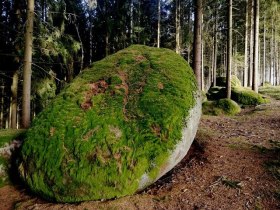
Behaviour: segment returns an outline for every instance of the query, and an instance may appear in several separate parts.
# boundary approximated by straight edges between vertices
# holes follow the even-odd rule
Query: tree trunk
[[[215,88],[216,84],[217,70],[217,55],[218,47],[217,32],[218,19],[217,14],[217,8],[215,8],[215,24],[214,28],[215,26],[214,37],[214,53],[213,68],[213,85]]]
[[[160,44],[161,28],[161,0],[158,0],[158,6],[157,4],[158,12],[157,10],[158,14],[158,18],[157,29],[157,48],[160,48]]]
[[[4,99],[5,87],[2,83],[1,85],[1,103],[0,118],[0,129],[4,128],[4,101],[5,103]]]
[[[258,93],[258,89],[259,65],[259,0],[255,0],[254,7],[254,17],[255,22],[254,23],[254,59],[253,64],[254,62],[253,72],[252,89],[256,92]]]
[[[175,11],[176,15],[175,13],[176,19],[176,53],[179,54],[180,54],[180,34],[181,30],[180,17],[180,0],[176,0],[176,13]]]
[[[27,16],[27,20],[25,36],[25,42],[24,57],[23,78],[23,113],[22,120],[23,128],[28,128],[30,125],[30,109],[31,89],[31,78],[32,70],[31,72],[32,62],[32,58],[33,38],[33,31],[34,11],[34,0],[28,0]]]
[[[16,129],[17,127],[17,102],[18,84],[18,80],[19,74],[18,76],[18,71],[16,71],[13,76],[13,80],[11,88],[12,97],[11,106],[11,127],[12,129]]]
[[[249,26],[248,22],[249,16],[249,7],[248,0],[246,0],[246,12],[245,29],[245,46],[244,63],[244,67],[243,82],[243,86],[246,87],[247,87],[248,83],[248,42]]]
[[[263,76],[262,85],[263,83],[263,86],[266,81],[266,29],[265,20],[265,16],[264,19],[264,27],[263,42]]]
[[[250,46],[249,53],[250,51],[249,58],[249,63],[248,80],[248,86],[250,87],[252,86],[253,70],[254,50],[254,0],[250,0],[250,5],[249,9],[250,13],[249,15],[250,19]]]
[[[193,65],[194,73],[195,73],[199,89],[201,90],[202,89],[201,74],[201,55],[202,45],[201,47],[202,36],[201,31],[202,33],[201,27],[202,29],[202,13],[203,15],[202,8],[202,0],[198,0],[196,1],[195,2],[195,11],[194,30],[194,47],[193,53],[194,51],[193,60]]]
[[[270,70],[269,77],[269,81],[273,86],[273,67],[274,61],[273,63],[274,58],[272,57],[274,57],[273,52],[273,35],[270,39]],[[273,34],[273,28],[272,30],[272,36]]]
[[[226,86],[227,98],[230,99],[231,97],[231,77],[232,59],[232,0],[229,0],[228,11],[228,29],[227,46],[227,67],[226,82]]]
[[[130,29],[129,33],[130,43],[133,44],[133,29],[134,25],[133,22],[134,24],[133,17],[133,0],[131,0],[130,3],[129,9],[130,11]]]

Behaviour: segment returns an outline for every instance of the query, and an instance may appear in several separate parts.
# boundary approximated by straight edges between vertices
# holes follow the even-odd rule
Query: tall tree
[[[22,124],[24,128],[28,128],[30,125],[30,117],[31,113],[30,109],[31,91],[31,79],[32,69],[31,71],[32,65],[32,59],[33,39],[33,34],[34,14],[34,0],[28,0],[27,9],[27,21],[25,35],[25,40],[24,57],[23,78],[23,97],[22,120]]]
[[[160,44],[161,28],[161,0],[158,0],[157,8],[157,12],[158,16],[157,16],[158,18],[157,23],[158,21],[157,26],[157,47],[160,48]]]
[[[181,51],[180,40],[181,42],[180,38],[181,28],[181,0],[175,0],[176,4],[176,10],[175,15],[176,15],[175,19],[176,25],[176,35],[175,33],[176,41],[176,53],[178,54],[182,53],[179,51]]]
[[[256,92],[258,92],[258,84],[259,60],[259,0],[253,0],[255,1],[254,4],[254,59],[253,61],[254,65],[253,70],[253,74],[252,89]]]
[[[248,24],[249,18],[249,7],[248,0],[246,0],[246,11],[245,18],[246,16],[245,21],[245,44],[244,61],[244,68],[243,79],[243,83],[244,87],[247,87],[248,83],[248,42],[249,26],[249,22]]]
[[[232,0],[229,0],[228,5],[228,30],[227,28],[228,33],[227,38],[227,63],[226,80],[226,86],[227,98],[230,99],[231,97],[231,77],[232,59],[232,5]]]
[[[201,74],[202,69],[201,67],[201,63],[202,53],[201,55],[202,49],[202,33],[201,35],[202,29],[202,13],[203,15],[202,6],[202,0],[195,0],[194,4],[195,6],[195,11],[194,30],[194,38],[193,63],[193,67],[195,75],[197,80],[198,86],[201,91],[202,87]]]

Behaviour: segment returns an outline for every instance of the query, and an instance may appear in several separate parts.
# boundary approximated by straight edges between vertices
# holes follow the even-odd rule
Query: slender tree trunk
[[[249,16],[249,7],[248,0],[246,0],[246,12],[245,29],[245,47],[244,62],[244,66],[243,83],[244,87],[247,87],[248,83],[248,42],[249,26],[248,22]]]
[[[195,11],[194,30],[194,48],[193,63],[193,67],[196,77],[199,89],[201,90],[202,89],[201,72],[201,59],[202,45],[201,47],[202,36],[201,31],[202,33],[202,13],[203,15],[202,8],[202,0],[199,0],[195,1]]]
[[[12,97],[11,106],[11,127],[12,129],[16,129],[17,127],[17,104],[18,82],[18,71],[16,71],[13,76],[13,82],[11,88]]]
[[[231,97],[231,77],[232,59],[232,0],[229,0],[228,11],[228,29],[227,46],[227,67],[226,82],[227,98],[230,99]]]
[[[274,61],[273,63],[274,58],[272,57],[274,57],[273,52],[273,36],[270,38],[270,72],[269,77],[269,81],[273,86],[273,67]],[[273,35],[273,31],[274,31],[272,28],[272,35]]]
[[[93,10],[90,10],[90,14],[89,21],[90,27],[89,31],[90,29],[89,33],[90,31],[89,37],[90,35],[89,39],[91,40],[89,40],[90,44],[89,49],[89,61],[90,65],[92,63],[93,53],[93,44],[92,29],[92,13],[91,11]]]
[[[253,72],[252,89],[256,92],[258,93],[258,89],[259,65],[259,0],[255,0],[254,7],[254,21],[255,19],[254,28],[254,59],[253,64],[254,62]]]
[[[31,89],[31,78],[32,70],[31,72],[32,62],[32,58],[33,38],[33,31],[34,11],[34,0],[28,0],[27,16],[27,20],[25,36],[25,44],[24,57],[23,78],[23,113],[22,120],[23,128],[28,128],[30,125],[30,109]]]
[[[204,44],[202,36],[201,38],[201,87],[202,91],[205,91],[205,87],[204,74]],[[204,22],[203,17],[203,13],[202,16],[202,21],[201,26],[202,24],[201,29],[201,35],[203,32],[203,23],[204,25],[203,20]]]
[[[130,43],[133,44],[133,29],[134,25],[133,22],[134,24],[133,17],[134,19],[133,12],[133,0],[131,0],[130,3],[129,9],[130,11],[130,29],[129,33],[130,39]]]
[[[214,37],[214,54],[213,69],[213,84],[214,88],[216,86],[217,70],[217,57],[218,47],[217,32],[218,19],[217,14],[217,8],[215,8],[215,24],[214,28],[215,26]]]
[[[158,18],[157,29],[157,48],[160,48],[160,44],[161,30],[161,0],[158,0],[158,4],[157,6],[158,12],[157,10],[158,14]]]
[[[4,99],[5,87],[2,83],[1,85],[1,103],[0,118],[0,129],[4,128]]]
[[[179,54],[180,54],[181,49],[180,48],[180,34],[181,30],[180,17],[180,12],[181,14],[180,8],[180,4],[181,6],[180,0],[176,0],[176,15],[175,13],[176,17],[176,53]]]
[[[275,47],[276,45],[275,50],[275,58],[276,56],[275,61],[275,84],[277,87],[278,83],[278,75],[279,71],[278,60],[279,60],[278,55],[278,43],[275,39]]]
[[[248,86],[251,87],[252,87],[253,72],[253,68],[254,50],[254,0],[250,0],[250,15],[249,13],[250,21],[250,47],[249,52],[250,52],[249,56],[250,58],[249,63],[248,80]]]
[[[265,20],[265,16],[264,19],[264,27],[263,42],[263,76],[262,85],[263,83],[263,86],[266,81],[266,29]]]

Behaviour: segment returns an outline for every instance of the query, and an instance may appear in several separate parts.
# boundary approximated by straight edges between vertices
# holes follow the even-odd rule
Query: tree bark
[[[254,62],[253,72],[252,89],[256,92],[258,93],[258,89],[259,65],[259,0],[255,0],[254,7],[254,17],[255,22],[254,23],[254,59],[253,64]]]
[[[175,13],[176,19],[176,53],[179,54],[180,54],[180,34],[181,30],[180,17],[180,12],[181,14],[180,7],[180,0],[176,0],[176,15]]]
[[[217,8],[215,8],[215,26],[214,31],[215,29],[214,34],[214,53],[213,68],[213,85],[215,88],[216,84],[217,70],[217,55],[218,47],[217,32],[218,19],[217,14]]]
[[[226,88],[227,98],[230,99],[231,97],[231,77],[232,59],[232,0],[229,0],[228,11],[228,29],[227,46],[227,66],[226,83]]]
[[[266,33],[265,16],[264,18],[264,27],[263,42],[263,76],[262,85],[263,83],[263,86],[266,81]]]
[[[253,65],[254,55],[254,0],[250,0],[250,4],[249,8],[250,14],[249,13],[250,21],[250,47],[249,52],[250,52],[249,56],[250,58],[249,63],[248,80],[248,86],[251,87],[252,87],[253,71],[254,63]]]
[[[13,80],[11,88],[12,97],[11,106],[11,127],[12,129],[16,129],[17,127],[17,99],[18,93],[17,95],[18,91],[18,77],[19,79],[18,71],[16,71],[13,76]]]
[[[195,2],[195,11],[194,30],[194,47],[193,54],[194,52],[193,59],[193,67],[196,78],[198,84],[198,88],[201,90],[202,89],[201,72],[201,52],[202,48],[201,44],[202,38],[201,30],[202,26],[202,13],[203,15],[202,8],[202,0],[198,0],[196,1]]]
[[[25,36],[25,44],[24,57],[23,78],[23,105],[22,122],[23,128],[28,128],[30,125],[30,109],[31,89],[31,78],[32,70],[31,72],[32,62],[32,58],[33,38],[33,32],[34,12],[34,0],[28,0],[27,16],[27,20]]]
[[[157,48],[160,48],[160,44],[161,28],[161,0],[158,0],[158,4],[157,6],[158,12],[157,10],[158,14],[158,18],[157,29]]]
[[[249,7],[248,0],[246,0],[246,12],[245,29],[245,45],[244,62],[244,67],[243,82],[243,86],[246,87],[247,87],[248,83],[248,42],[249,26],[248,22],[249,16]]]

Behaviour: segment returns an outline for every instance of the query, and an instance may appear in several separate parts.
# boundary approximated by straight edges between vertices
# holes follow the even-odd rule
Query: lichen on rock
[[[36,117],[27,133],[21,152],[21,161],[19,168],[22,177],[32,191],[47,199],[62,202],[76,202],[90,200],[110,199],[132,194],[152,183],[174,166],[185,154],[193,139],[199,122],[201,107],[200,99],[192,69],[183,59],[170,50],[153,48],[138,45],[134,45],[95,63],[75,78],[53,101],[49,106]],[[181,143],[185,147],[183,153],[178,147]],[[178,158],[171,156],[177,154]],[[142,177],[147,177],[146,182]]]

